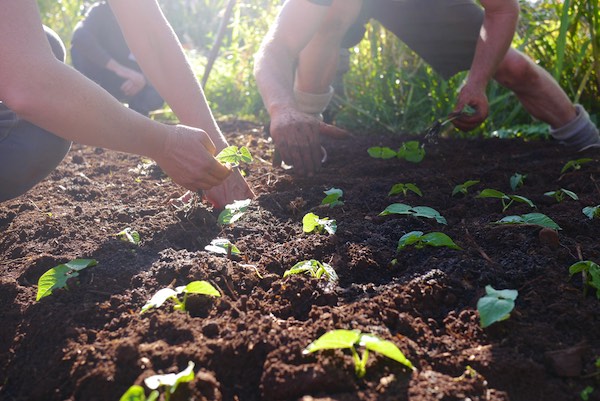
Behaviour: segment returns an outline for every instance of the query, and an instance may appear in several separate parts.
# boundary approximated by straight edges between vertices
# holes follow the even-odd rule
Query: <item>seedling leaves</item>
[[[341,329],[330,331],[324,334],[316,340],[311,343],[302,353],[306,354],[321,350],[330,349],[338,349],[351,348],[359,342],[361,335],[360,331],[354,330],[346,330]]]
[[[339,199],[343,196],[343,190],[336,188],[332,188],[323,192],[327,195],[326,196],[322,201],[321,204],[324,205],[329,205],[330,209],[336,206],[341,206],[345,203]]]
[[[524,182],[524,181],[527,176],[519,173],[515,173],[509,180],[511,189],[515,191],[522,186],[523,186]]]
[[[239,249],[227,239],[223,238],[217,238],[212,240],[210,244],[205,246],[204,250],[211,252],[219,254],[228,255],[229,253],[232,255],[241,255]]]
[[[557,230],[561,230],[561,227],[549,217],[541,213],[528,213],[530,214],[506,216],[494,224],[500,224],[535,225],[539,226],[553,229]]]
[[[578,200],[579,199],[577,195],[573,192],[563,188],[558,189],[560,190],[545,192],[544,195],[547,196],[554,197],[556,201],[560,203],[564,198],[566,194],[569,197],[574,200]]]
[[[391,196],[396,195],[401,193],[405,196],[407,195],[408,191],[411,191],[416,194],[420,196],[423,196],[421,190],[413,183],[398,183],[393,185],[388,194],[388,196]]]
[[[143,387],[138,385],[133,385],[121,396],[120,401],[149,401],[149,399],[147,399],[145,395],[145,391]]]
[[[571,169],[574,170],[578,170],[582,168],[582,165],[590,162],[594,161],[594,159],[588,158],[581,158],[579,159],[571,160],[566,163],[561,170],[561,174],[562,174]]]
[[[589,219],[593,219],[597,217],[600,217],[600,205],[599,205],[592,207],[593,206],[584,207],[582,210],[583,214],[587,216]]]
[[[307,213],[303,218],[303,231],[307,233],[314,232],[312,231],[320,232],[324,230],[330,234],[334,234],[337,230],[337,224],[336,220],[331,220],[327,218],[321,218],[317,215],[313,213]]]
[[[507,210],[513,202],[517,202],[524,203],[528,204],[530,207],[535,208],[535,206],[532,201],[525,197],[518,195],[508,195],[504,193],[494,189],[483,189],[477,197],[480,198],[496,198],[501,199],[503,207],[503,212]]]
[[[221,163],[228,164],[232,167],[237,167],[241,162],[250,163],[253,159],[248,149],[243,146],[239,148],[236,146],[230,146],[223,149],[216,157]]]
[[[219,291],[207,281],[193,281],[184,286],[179,286],[174,289],[168,288],[163,288],[156,292],[151,298],[142,308],[140,313],[144,313],[150,309],[160,307],[168,300],[172,300],[176,304],[173,309],[178,310],[185,311],[185,303],[187,299],[187,294],[198,294],[210,296],[221,297]],[[181,302],[177,296],[183,293],[185,298]]]
[[[423,146],[417,141],[408,141],[403,143],[397,153],[397,158],[404,159],[410,162],[417,163],[421,162],[425,155],[425,150]]]
[[[460,193],[464,195],[468,194],[468,188],[479,183],[481,181],[477,180],[469,180],[461,184],[459,184],[455,186],[452,192],[452,196],[456,196],[455,195]]]
[[[380,159],[389,159],[393,158],[397,156],[397,152],[388,147],[371,147],[367,149],[368,154],[373,158]]]
[[[383,216],[392,214],[411,215],[418,217],[422,217],[435,219],[438,223],[443,224],[447,224],[446,219],[442,216],[435,209],[425,206],[416,206],[414,207],[406,204],[400,203],[395,203],[390,205],[383,211],[378,215]]]
[[[156,390],[160,386],[165,386],[169,388],[169,393],[172,394],[175,392],[179,384],[192,381],[195,375],[193,370],[195,365],[194,363],[190,361],[187,368],[181,372],[177,374],[173,373],[162,375],[157,375],[151,376],[145,379],[144,380],[145,385],[152,390]]]
[[[292,274],[300,274],[305,273],[310,275],[315,278],[319,279],[324,276],[330,282],[335,282],[338,280],[338,276],[333,267],[326,263],[322,263],[314,259],[310,259],[312,260],[307,260],[296,263],[293,267],[285,271],[283,277],[286,277]]]
[[[416,249],[421,249],[426,246],[441,247],[447,247],[453,249],[460,250],[461,248],[455,244],[453,240],[446,234],[439,232],[435,232],[424,234],[420,231],[412,231],[402,236],[399,241],[397,249],[399,251],[410,245],[415,245]]]
[[[139,245],[140,241],[140,236],[138,232],[134,230],[130,227],[125,228],[125,229],[114,235],[124,241],[137,245]]]
[[[511,312],[514,308],[515,304],[514,302],[518,295],[518,291],[509,289],[505,290],[497,290],[488,284],[485,288],[487,294],[478,300],[477,306],[480,316],[480,323],[482,328],[485,328],[496,322],[504,320],[509,318]]]
[[[218,219],[218,223],[222,225],[232,224],[236,221],[243,216],[251,202],[251,199],[247,199],[243,200],[238,200],[231,204],[226,205],[224,210],[219,214]]]
[[[366,334],[362,334],[360,338],[360,345],[368,349],[368,350],[377,352],[406,366],[414,370],[414,366],[412,364],[398,348],[395,344],[389,341],[380,339],[372,335]]]
[[[587,287],[592,287],[596,289],[596,295],[599,300],[600,298],[600,266],[594,262],[590,261],[580,261],[575,263],[569,267],[569,272],[571,277],[578,273],[582,273],[583,277],[583,283],[585,287],[585,292],[587,292]]]
[[[38,301],[42,298],[51,294],[54,289],[65,288],[67,287],[67,281],[71,278],[78,277],[78,272],[88,267],[91,267],[97,265],[97,261],[93,259],[76,259],[67,263],[58,265],[44,273],[38,280],[38,288],[36,297],[36,301]]]

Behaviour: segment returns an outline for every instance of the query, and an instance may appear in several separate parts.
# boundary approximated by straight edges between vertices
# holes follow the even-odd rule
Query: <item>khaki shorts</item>
[[[459,72],[470,68],[483,19],[483,9],[472,0],[364,0],[362,10],[358,20],[348,31],[343,42],[343,46],[348,48],[354,46],[363,38],[365,31],[364,25],[371,19],[379,21],[385,28],[393,33],[403,42],[413,50],[446,79]]]

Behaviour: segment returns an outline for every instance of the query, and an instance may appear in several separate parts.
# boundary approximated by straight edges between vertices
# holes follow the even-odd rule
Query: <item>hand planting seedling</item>
[[[343,196],[343,190],[336,188],[332,188],[323,192],[326,194],[326,197],[322,200],[321,205],[329,205],[330,209],[336,206],[343,206],[344,202],[339,199]]]
[[[519,173],[515,173],[510,179],[510,186],[513,191],[515,191],[519,188],[523,186],[525,178],[527,177],[527,175],[523,175]]]
[[[215,158],[222,163],[231,167],[237,167],[241,162],[248,163],[253,161],[251,154],[247,148],[243,146],[239,148],[236,146],[229,146],[220,151]]]
[[[416,184],[412,183],[398,183],[393,185],[388,194],[388,196],[391,196],[396,195],[401,193],[406,197],[408,193],[408,191],[410,191],[422,197],[423,196],[421,191]]]
[[[504,224],[527,225],[532,225],[539,226],[556,230],[561,230],[560,226],[547,216],[541,213],[528,213],[530,214],[506,216],[493,224]]]
[[[316,232],[317,233],[321,233],[325,231],[330,234],[334,234],[337,230],[337,224],[336,220],[327,218],[321,218],[317,215],[313,213],[307,213],[303,218],[303,231],[306,233]]]
[[[599,217],[600,217],[600,205],[599,205],[592,207],[593,206],[584,207],[582,210],[583,214],[587,216],[589,219],[593,219]]]
[[[314,259],[310,259],[312,260],[307,260],[296,263],[293,267],[285,271],[283,277],[286,277],[292,274],[308,274],[312,277],[318,279],[322,277],[326,278],[330,282],[337,282],[338,278],[337,274],[333,268],[333,267],[326,263],[322,263]]]
[[[572,170],[576,171],[581,169],[584,164],[592,162],[595,159],[587,158],[581,158],[579,159],[571,160],[566,163],[561,170],[561,174],[562,174],[570,170]]]
[[[441,247],[446,247],[452,249],[461,250],[448,235],[440,232],[434,232],[425,234],[421,231],[411,231],[400,238],[397,249],[399,252],[406,247],[412,245],[419,250],[426,246]]]
[[[152,390],[149,396],[146,398],[145,392],[143,387],[138,385],[133,385],[121,396],[120,401],[157,401],[160,396],[158,389],[161,386],[165,387],[166,391],[164,393],[165,401],[169,401],[172,394],[174,394],[179,384],[193,381],[195,376],[193,369],[194,369],[195,364],[190,361],[187,368],[181,372],[177,374],[154,375],[144,379],[144,383],[148,388]]]
[[[452,192],[452,196],[454,196],[458,194],[467,195],[468,191],[468,188],[477,184],[481,181],[477,180],[468,180],[463,183],[464,184],[459,184],[455,186]]]
[[[390,205],[383,211],[378,216],[383,216],[393,214],[407,215],[411,215],[417,217],[422,217],[435,219],[438,223],[443,224],[447,224],[446,219],[442,216],[434,209],[429,207],[423,206],[416,206],[414,207],[406,204],[400,203],[395,203]]]
[[[482,328],[485,328],[496,322],[502,321],[507,319],[510,317],[510,313],[514,308],[515,304],[514,302],[518,295],[518,291],[509,289],[503,290],[497,290],[488,284],[485,288],[487,294],[478,300],[477,307],[480,317],[480,323]]]
[[[174,289],[166,288],[161,289],[143,306],[140,313],[144,313],[152,308],[157,308],[163,305],[167,300],[172,300],[175,304],[173,310],[186,311],[186,303],[188,294],[198,294],[217,297],[221,296],[218,290],[207,281],[194,281],[184,286],[179,286]],[[183,300],[179,300],[178,295],[184,294]]]
[[[134,230],[133,230],[129,227],[126,228],[113,236],[115,236],[124,241],[137,245],[139,245],[140,241],[140,236],[138,232]]]
[[[397,157],[397,152],[392,149],[388,147],[371,147],[367,149],[368,154],[373,158],[380,159],[384,159],[384,160],[393,158]]]
[[[424,146],[417,141],[407,141],[400,147],[397,153],[397,157],[404,160],[415,163],[419,163],[423,160],[425,155],[425,151]]]
[[[359,330],[345,330],[341,329],[327,332],[307,346],[303,351],[303,354],[307,354],[322,350],[333,349],[350,349],[353,359],[355,367],[355,372],[358,378],[364,377],[366,373],[366,366],[370,350],[381,354],[404,365],[413,371],[415,369],[411,362],[410,362],[395,344],[389,341],[380,339],[374,335],[361,333]],[[359,356],[356,346],[365,347],[361,357]]]
[[[582,273],[582,280],[584,288],[584,296],[586,296],[588,288],[591,287],[596,289],[596,296],[600,301],[600,266],[594,262],[590,261],[580,261],[575,263],[569,267],[569,272],[571,277],[578,273]]]
[[[247,199],[245,200],[238,200],[231,204],[226,205],[219,215],[217,221],[221,225],[225,225],[232,224],[236,221],[243,216],[251,202],[251,199]]]
[[[564,200],[565,196],[567,196],[574,200],[578,200],[579,199],[577,195],[573,192],[565,189],[564,188],[560,188],[559,190],[546,192],[543,195],[553,197],[558,203],[562,202]]]
[[[210,252],[229,256],[233,255],[240,255],[241,253],[238,248],[227,239],[223,238],[212,239],[210,245],[206,245],[204,249]]]
[[[44,273],[39,279],[37,284],[38,288],[37,290],[36,301],[38,301],[42,298],[50,295],[54,289],[67,288],[67,281],[78,276],[80,270],[97,265],[97,261],[93,259],[76,259],[67,263],[58,265]]]
[[[500,191],[493,189],[485,189],[476,197],[481,198],[496,198],[501,200],[503,207],[503,213],[515,202],[525,203],[534,208],[536,207],[532,201],[525,197],[517,195],[507,195]]]

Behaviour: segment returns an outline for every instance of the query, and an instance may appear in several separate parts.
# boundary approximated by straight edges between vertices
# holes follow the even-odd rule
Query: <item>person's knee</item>
[[[540,79],[540,67],[534,64],[531,59],[517,50],[511,49],[507,54],[501,63],[494,77],[494,79],[504,86],[514,91],[532,86],[536,81]]]
[[[48,27],[44,25],[43,27],[52,50],[56,58],[64,63],[66,60],[66,48],[63,42],[57,33]]]

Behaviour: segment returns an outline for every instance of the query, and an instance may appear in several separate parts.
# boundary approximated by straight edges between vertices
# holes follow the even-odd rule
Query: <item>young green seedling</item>
[[[515,202],[525,203],[529,205],[530,207],[535,208],[535,206],[532,201],[525,197],[517,195],[509,195],[497,190],[493,189],[485,189],[476,197],[481,198],[496,198],[501,200],[503,207],[503,213]]]
[[[218,290],[208,282],[203,280],[201,281],[195,281],[191,282],[185,286],[176,287],[175,289],[167,288],[160,289],[142,308],[140,313],[144,313],[152,308],[157,308],[163,305],[168,300],[172,300],[175,304],[173,310],[186,311],[186,303],[188,294],[198,294],[217,297],[221,296]],[[178,295],[184,294],[183,300],[179,300]]]
[[[337,224],[336,220],[327,218],[328,217],[321,218],[317,215],[313,213],[307,213],[303,218],[303,231],[306,233],[316,232],[317,233],[321,233],[325,231],[330,234],[334,234],[337,230]]]
[[[467,195],[468,191],[469,188],[479,183],[481,181],[477,180],[468,180],[463,183],[464,184],[459,184],[455,186],[452,192],[452,196],[454,196],[458,194]]]
[[[594,262],[590,261],[582,261],[575,263],[569,267],[570,278],[571,277],[578,273],[582,273],[582,280],[584,287],[584,296],[586,296],[588,288],[591,287],[596,289],[596,295],[599,300],[600,298],[600,266]]]
[[[388,147],[371,147],[367,149],[368,154],[373,158],[380,159],[384,159],[384,160],[393,158],[397,157],[397,152],[392,149]]]
[[[485,288],[486,292],[486,295],[479,299],[477,305],[477,310],[479,311],[481,328],[485,328],[496,322],[505,320],[510,317],[510,313],[514,308],[516,299],[518,295],[518,291],[509,289],[503,290],[497,290],[488,284]]]
[[[596,205],[598,206],[593,206],[584,207],[582,210],[583,214],[587,216],[590,219],[592,219],[600,217],[600,205]]]
[[[358,378],[364,377],[366,373],[366,366],[368,359],[369,351],[374,351],[400,363],[412,370],[416,369],[395,344],[389,341],[381,339],[371,334],[364,334],[357,330],[345,330],[341,329],[327,332],[307,346],[303,351],[303,354],[307,354],[322,350],[333,349],[349,349],[352,355],[355,366],[355,372]],[[359,356],[356,346],[365,347],[361,356]]]
[[[220,225],[225,225],[232,224],[236,221],[243,216],[251,202],[251,199],[247,199],[245,200],[238,200],[231,204],[226,205],[219,215],[217,220]]]
[[[553,197],[558,203],[562,202],[565,198],[565,196],[567,196],[574,200],[578,200],[579,199],[577,195],[573,192],[563,188],[557,189],[559,190],[546,192],[543,195]]]
[[[582,400],[583,401],[588,401],[590,400],[590,396],[594,391],[594,387],[590,386],[586,386],[580,393],[580,397]]]
[[[343,206],[344,202],[339,199],[343,196],[343,190],[336,188],[332,188],[323,192],[327,195],[326,196],[322,201],[321,204],[324,205],[329,205],[330,209],[336,206]]]
[[[157,401],[160,396],[158,389],[161,385],[166,388],[165,394],[165,401],[169,401],[172,394],[174,394],[179,384],[193,381],[195,376],[193,369],[194,369],[195,364],[190,361],[187,368],[181,372],[176,374],[155,375],[144,379],[144,383],[148,388],[152,390],[149,396],[146,398],[145,392],[143,387],[138,385],[133,385],[121,396],[120,401]]]
[[[229,258],[232,254],[237,256],[241,254],[238,248],[227,239],[223,238],[217,238],[212,240],[210,244],[205,246],[204,250],[211,252],[223,255],[227,255]]]
[[[338,278],[337,274],[333,268],[333,267],[326,263],[322,263],[314,259],[310,259],[312,260],[307,260],[296,263],[293,267],[285,271],[283,277],[286,277],[293,274],[308,274],[312,277],[318,279],[322,277],[326,278],[330,282],[337,282]]]
[[[140,241],[141,241],[140,236],[138,232],[129,227],[128,227],[118,233],[114,234],[113,235],[124,241],[137,245],[139,245]]]
[[[411,231],[400,238],[397,249],[399,252],[406,247],[412,245],[419,250],[426,246],[439,247],[446,247],[452,249],[461,250],[448,235],[440,232],[433,232],[425,234],[421,231]]]
[[[575,170],[580,170],[584,164],[594,161],[594,159],[588,158],[581,158],[579,159],[571,160],[566,163],[561,170],[561,174],[562,174],[572,169],[572,170],[577,171]]]
[[[404,197],[406,197],[409,191],[410,191],[422,197],[423,195],[421,191],[417,185],[413,183],[398,183],[393,185],[388,194],[388,196],[391,196],[396,195],[402,193]]]
[[[93,259],[76,259],[69,262],[54,267],[44,273],[39,279],[37,285],[38,289],[37,290],[36,301],[38,301],[42,298],[50,295],[54,289],[67,288],[67,281],[78,276],[80,270],[97,265],[97,261]]]
[[[425,151],[424,146],[417,141],[407,141],[400,147],[397,153],[397,157],[413,163],[418,163],[422,161],[425,155]]]
[[[438,223],[443,224],[447,224],[446,219],[442,216],[434,209],[429,207],[423,206],[416,206],[414,207],[406,204],[400,203],[395,203],[390,205],[383,211],[378,216],[383,216],[393,214],[407,215],[411,215],[417,217],[422,217],[435,219]]]
[[[230,167],[237,167],[241,162],[248,163],[253,161],[251,154],[247,148],[243,146],[238,148],[237,146],[228,146],[221,151],[215,158],[222,163],[227,165]]]
[[[496,222],[493,224],[504,224],[527,225],[532,225],[539,226],[556,230],[561,230],[561,227],[549,217],[541,213],[530,213],[528,214],[507,216]]]
[[[515,173],[509,180],[511,189],[514,191],[523,186],[524,182],[524,181],[527,176],[519,173]]]

